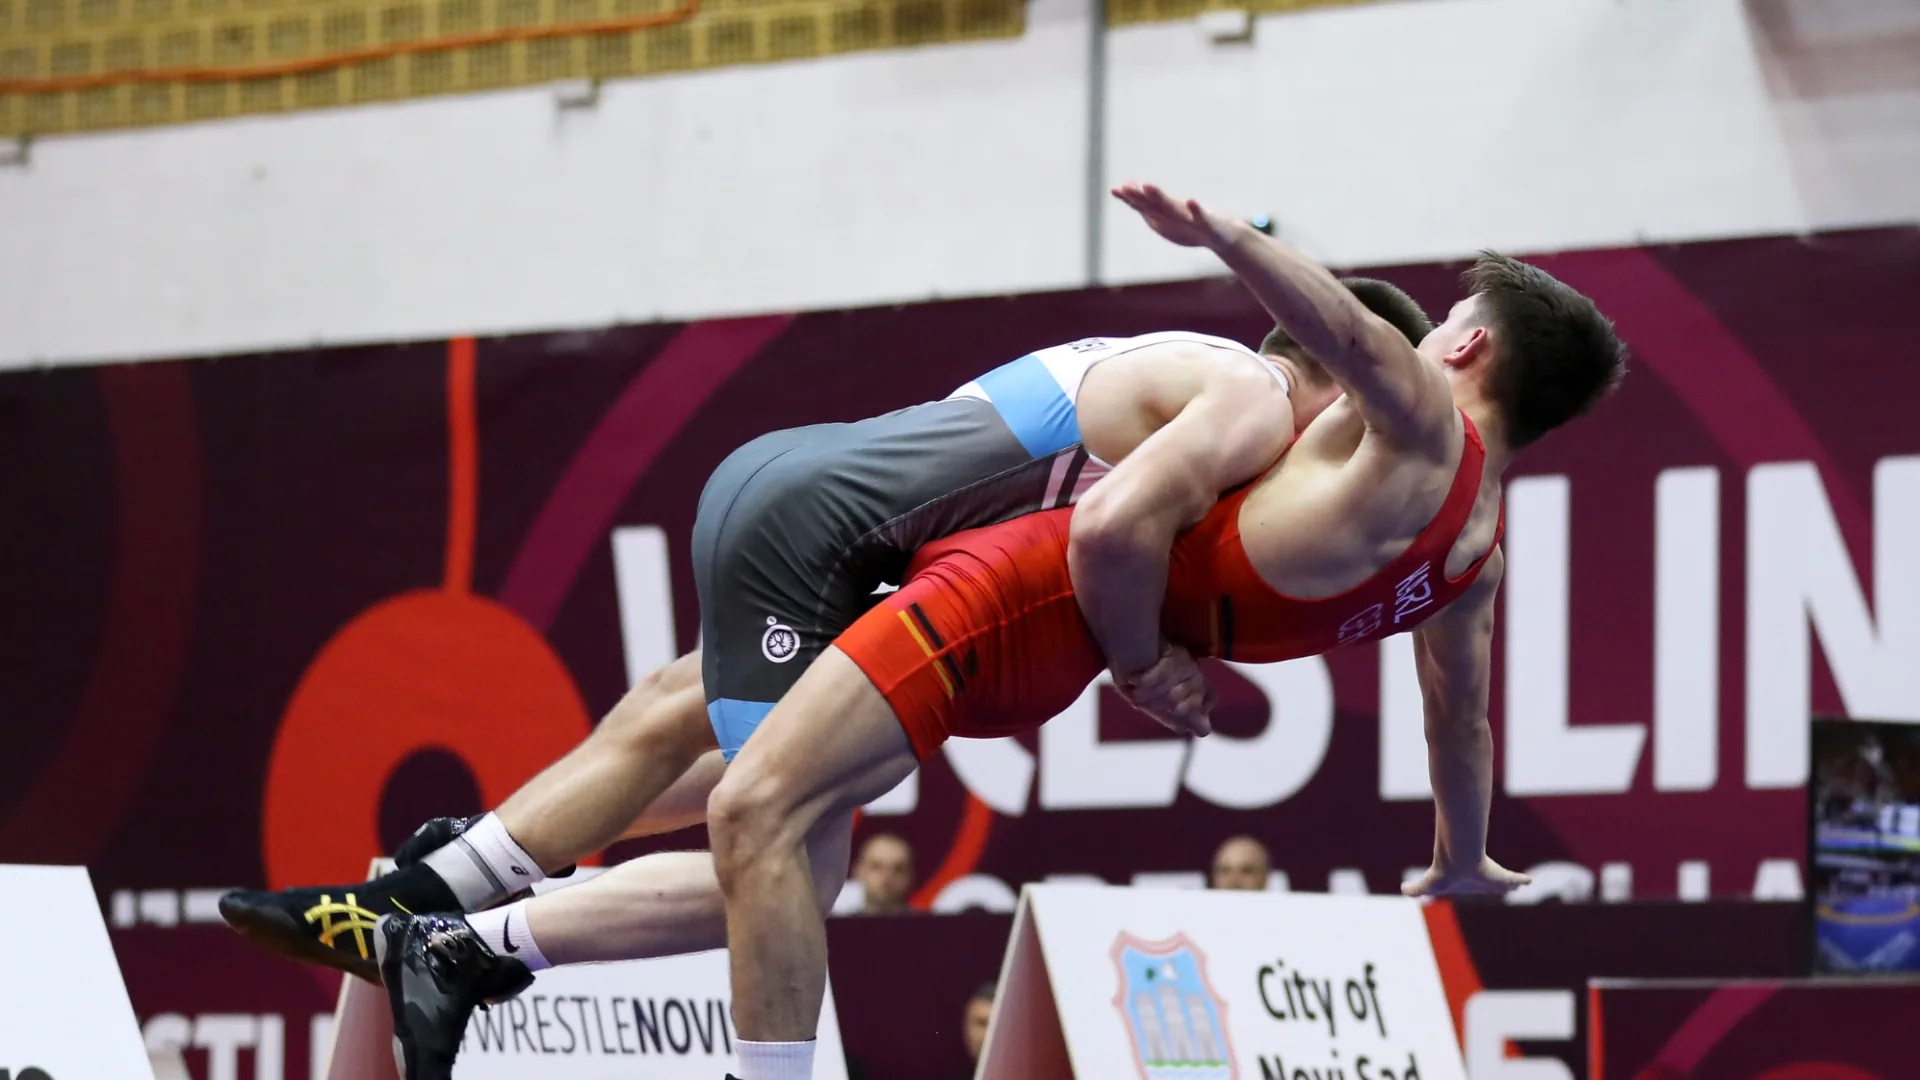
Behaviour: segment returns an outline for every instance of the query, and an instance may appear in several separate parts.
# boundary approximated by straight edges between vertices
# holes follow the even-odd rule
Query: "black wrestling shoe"
[[[386,916],[378,924],[380,971],[387,989],[393,1022],[395,1063],[404,1080],[451,1080],[453,1065],[473,1009],[517,995],[533,982],[532,972],[518,959],[498,955],[485,944],[462,916],[437,914],[417,917]]]
[[[455,910],[461,905],[437,872],[420,863],[427,855],[458,838],[477,818],[434,818],[415,831],[395,854],[396,870],[362,883],[272,892],[245,890],[227,893],[218,904],[225,922],[257,945],[287,958],[333,968],[379,984],[378,962],[374,955],[373,926],[382,915]],[[501,905],[531,895],[531,890],[522,890],[497,902]],[[570,875],[575,867],[569,866],[554,876]]]
[[[393,908],[365,894],[365,884],[286,890],[278,892],[234,891],[221,896],[218,907],[222,918],[241,935],[269,951],[288,958],[333,968],[378,984],[379,974],[375,948],[375,930],[378,919]]]

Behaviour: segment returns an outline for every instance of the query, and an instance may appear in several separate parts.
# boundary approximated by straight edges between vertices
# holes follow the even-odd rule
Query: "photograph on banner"
[[[1808,900],[1816,923],[1811,971],[1831,975],[1887,975],[1920,973],[1920,763],[1920,725],[1903,722],[1876,722],[1858,718],[1816,718],[1811,727],[1812,779],[1808,788],[1810,818],[1808,864],[1811,887]]]
[[[1025,893],[1076,1076],[1238,1080],[1256,1076],[1310,1079],[1345,1076],[1351,1080],[1466,1080],[1448,1005],[1419,905],[1403,898],[1240,892],[1196,892],[1061,885],[1030,887]]]

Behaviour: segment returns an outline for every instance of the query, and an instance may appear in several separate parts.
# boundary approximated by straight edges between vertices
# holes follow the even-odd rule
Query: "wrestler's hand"
[[[1504,868],[1488,857],[1483,857],[1477,866],[1459,869],[1444,867],[1437,862],[1420,878],[1402,885],[1402,893],[1411,897],[1463,895],[1503,895],[1531,882],[1531,876]]]
[[[1164,645],[1160,658],[1145,670],[1129,674],[1113,672],[1114,685],[1128,702],[1173,731],[1198,737],[1211,733],[1210,712],[1216,700],[1216,692],[1187,649],[1176,645]]]
[[[1127,183],[1112,189],[1112,194],[1137,212],[1154,231],[1171,242],[1184,246],[1218,247],[1230,242],[1235,220],[1206,210],[1195,200],[1176,200],[1157,187],[1149,184]]]

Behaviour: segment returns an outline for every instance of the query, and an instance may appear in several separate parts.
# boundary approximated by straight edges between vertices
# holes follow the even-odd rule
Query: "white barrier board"
[[[1268,892],[1199,892],[1040,884],[1023,891],[979,1074],[982,1080],[1174,1080],[1466,1080],[1444,990],[1419,904],[1401,897],[1332,896]]]
[[[638,1075],[663,1080],[717,1080],[735,1066],[728,955],[724,949],[685,956],[551,969],[540,974],[532,987],[515,998],[473,1017],[455,1073],[456,1080],[520,1080],[535,1075],[563,1080],[631,1080]],[[814,1076],[819,1080],[846,1080],[845,1060],[829,986],[818,1032]]]
[[[539,973],[531,987],[513,999],[473,1014],[454,1073],[455,1080],[628,1080],[641,1075],[653,1080],[716,1080],[737,1067],[727,951],[716,950],[684,956],[554,968]],[[385,990],[350,976],[342,984],[327,1080],[396,1080],[391,1048],[391,1015]],[[832,992],[829,985],[818,1030],[814,1077],[818,1080],[848,1080]],[[570,886],[593,876],[585,871],[562,884]]]
[[[0,1075],[42,1080],[152,1080],[152,1069],[86,868],[0,865],[0,924],[9,928],[0,977]]]

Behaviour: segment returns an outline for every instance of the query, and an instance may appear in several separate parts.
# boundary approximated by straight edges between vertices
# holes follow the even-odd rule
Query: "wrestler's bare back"
[[[1248,407],[1268,411],[1275,425],[1292,428],[1295,415],[1282,384],[1267,368],[1286,369],[1267,358],[1190,339],[1153,344],[1107,360],[1088,371],[1079,391],[1077,410],[1084,446],[1094,458],[1115,465],[1133,453],[1147,439],[1163,428],[1200,393],[1210,377],[1232,376],[1243,382]]]
[[[1310,600],[1334,596],[1360,585],[1402,553],[1437,515],[1457,472],[1465,444],[1462,415],[1454,409],[1445,455],[1397,447],[1384,435],[1369,428],[1351,398],[1340,397],[1309,423],[1286,455],[1257,482],[1240,509],[1239,528],[1248,556],[1266,583],[1287,596]],[[1501,479],[1497,468],[1488,467],[1467,525],[1447,558],[1446,574],[1458,577],[1493,546],[1499,523]]]
[[[1368,426],[1351,398],[1342,396],[1313,417],[1284,456],[1259,480],[1241,508],[1239,526],[1247,553],[1265,581],[1284,595],[1308,600],[1335,596],[1362,583],[1404,551],[1438,512],[1453,481],[1465,446],[1462,416],[1446,402],[1451,417],[1444,454],[1404,449]],[[1171,342],[1110,360],[1089,372],[1078,402],[1083,436],[1090,453],[1112,463],[1125,458],[1191,399],[1206,372],[1224,367],[1250,372],[1257,367],[1247,355],[1194,342]],[[1468,524],[1448,556],[1447,575],[1462,574],[1491,547],[1498,527],[1502,486],[1498,469],[1488,468]],[[1293,423],[1293,413],[1276,408],[1285,399],[1276,393],[1254,406],[1275,409],[1275,423]]]

